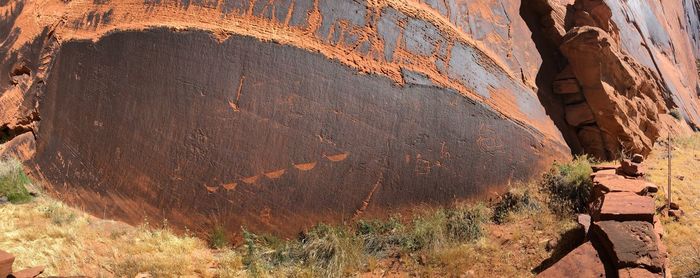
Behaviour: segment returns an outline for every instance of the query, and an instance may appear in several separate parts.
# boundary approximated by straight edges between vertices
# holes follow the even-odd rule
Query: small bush
[[[229,244],[225,230],[222,226],[216,225],[209,236],[209,246],[215,249],[221,249],[225,247]]]
[[[0,161],[0,196],[4,196],[7,197],[8,201],[14,204],[24,203],[31,201],[32,197],[25,186],[31,183],[31,181],[23,171],[20,163],[15,160],[9,160],[5,161]]]
[[[362,246],[348,230],[342,227],[333,227],[323,224],[319,224],[307,232],[302,239],[302,243],[301,258],[316,272],[320,273],[325,277],[338,277],[343,275],[348,270],[359,265],[362,255]]]
[[[51,220],[54,225],[60,226],[70,224],[76,220],[77,216],[74,211],[73,211],[61,203],[55,202],[49,204],[41,209],[43,212],[45,217]]]
[[[681,120],[681,114],[678,108],[674,108],[670,110],[669,113],[671,116],[678,120]]]
[[[412,228],[408,233],[403,247],[409,251],[415,251],[423,249],[431,249],[447,242],[447,215],[445,210],[437,210],[435,212],[417,216],[413,219]]]
[[[257,236],[243,228],[242,230],[245,248],[246,248],[245,253],[243,257],[242,262],[245,267],[250,273],[252,277],[256,277],[261,276],[261,272],[259,260],[258,249],[256,245]]]
[[[548,204],[553,211],[560,216],[564,216],[573,213],[587,212],[587,204],[590,198],[592,189],[592,181],[589,175],[592,173],[591,164],[586,156],[580,156],[575,158],[572,162],[564,164],[556,164],[543,176],[542,185],[542,189],[549,197]]]
[[[483,225],[488,219],[489,211],[487,207],[482,204],[478,204],[473,206],[458,208],[447,211],[447,230],[450,240],[458,242],[477,240],[484,235]]]
[[[497,224],[505,223],[509,214],[513,212],[518,212],[527,209],[537,209],[538,205],[531,193],[529,188],[516,187],[509,190],[509,191],[502,195],[498,203],[496,203],[493,209],[493,213],[492,220]]]
[[[387,221],[375,220],[361,220],[356,223],[356,235],[362,240],[364,252],[369,254],[383,256],[388,252],[395,251],[407,245],[405,233],[406,228],[397,217],[390,217]]]

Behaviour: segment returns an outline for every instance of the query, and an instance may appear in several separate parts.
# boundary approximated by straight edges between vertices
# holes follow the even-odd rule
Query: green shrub
[[[221,249],[229,245],[225,229],[221,226],[220,225],[216,225],[211,232],[209,236],[209,246],[215,249]]]
[[[548,200],[548,204],[553,211],[560,216],[568,215],[574,213],[586,212],[592,189],[592,181],[589,175],[592,173],[591,164],[586,156],[580,156],[575,158],[572,162],[564,164],[556,164],[543,176],[542,185],[543,191],[549,196]]]
[[[243,256],[242,262],[245,267],[250,273],[252,277],[257,277],[261,276],[261,272],[259,260],[258,249],[256,245],[257,236],[254,234],[249,232],[244,228],[242,228],[243,239],[246,250]]]
[[[489,211],[487,207],[480,203],[475,205],[466,207],[452,209],[447,211],[447,221],[446,226],[449,239],[456,242],[471,241],[481,238],[484,234],[483,225],[488,219]]]
[[[672,108],[674,109],[670,109],[669,114],[673,117],[678,120],[681,120],[681,114],[678,108]]]
[[[518,212],[527,209],[538,209],[538,204],[530,192],[529,188],[517,187],[511,189],[501,196],[500,200],[494,205],[492,220],[497,224],[501,224],[506,222],[508,215],[512,212]]]
[[[43,211],[45,217],[51,220],[54,225],[62,226],[63,225],[72,223],[77,217],[74,211],[73,211],[65,205],[58,202],[53,202],[40,209]]]
[[[398,217],[390,217],[387,221],[377,220],[361,220],[356,223],[356,234],[363,243],[364,252],[368,254],[381,256],[386,255],[385,253],[398,250],[407,245],[406,228],[400,221]]]
[[[0,161],[0,196],[5,196],[11,203],[15,204],[24,203],[29,201],[33,198],[25,186],[30,184],[31,182],[27,175],[23,171],[20,163],[15,160],[8,160],[4,161]]]
[[[404,249],[411,251],[415,251],[423,249],[430,249],[438,246],[441,244],[446,243],[448,239],[446,235],[447,227],[447,215],[445,210],[437,210],[435,212],[417,216],[413,220],[411,230],[408,232],[406,240],[403,241]]]

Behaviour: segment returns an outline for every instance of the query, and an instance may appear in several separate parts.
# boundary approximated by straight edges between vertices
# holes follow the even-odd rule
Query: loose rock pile
[[[0,278],[33,278],[38,276],[43,273],[44,269],[42,266],[30,268],[15,272],[13,272],[12,266],[15,260],[15,256],[11,254],[4,251],[0,250]]]
[[[664,232],[656,213],[654,198],[658,190],[657,186],[642,179],[644,174],[642,164],[644,158],[640,155],[636,155],[631,159],[622,161],[620,166],[615,165],[597,166],[593,168],[593,192],[589,207],[590,215],[585,214],[579,215],[578,220],[585,235],[585,242],[549,268],[539,274],[538,277],[671,277],[668,254],[661,238]],[[680,210],[676,207],[676,213],[680,215]]]

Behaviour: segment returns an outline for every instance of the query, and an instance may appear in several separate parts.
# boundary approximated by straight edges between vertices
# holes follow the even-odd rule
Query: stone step
[[[652,224],[655,211],[655,206],[653,198],[646,196],[641,196],[631,192],[611,192],[598,197],[595,201],[590,204],[591,215],[595,221],[615,220],[620,221],[643,221]]]
[[[589,240],[569,253],[560,260],[550,267],[537,275],[537,277],[550,277],[554,278],[567,277],[605,277],[605,267],[597,251]]]
[[[598,174],[593,178],[594,188],[594,192],[601,194],[612,192],[631,192],[642,196],[658,192],[658,188],[655,184],[639,179],[631,179],[618,175]],[[599,173],[607,172],[605,170]]]
[[[611,263],[618,269],[629,268],[644,268],[654,273],[661,273],[665,260],[664,255],[659,248],[657,237],[652,224],[644,221],[600,221],[592,223],[591,232],[593,240],[600,244],[607,257],[611,259]]]

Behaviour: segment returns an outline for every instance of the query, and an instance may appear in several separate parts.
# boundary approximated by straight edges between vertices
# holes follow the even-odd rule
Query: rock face
[[[34,1],[12,0],[2,2],[0,65],[6,74],[0,76],[0,155],[19,157],[53,195],[98,214],[131,222],[167,218],[173,225],[206,232],[214,222],[236,231],[243,225],[252,230],[290,235],[319,221],[335,222],[370,215],[386,215],[420,203],[439,205],[497,190],[511,181],[536,176],[552,162],[582,151],[607,159],[626,151],[645,153],[659,132],[658,115],[677,105],[690,124],[697,122],[695,80],[686,80],[685,71],[695,71],[695,65],[667,57],[694,57],[697,17],[685,16],[685,7],[674,3],[652,13],[635,13],[642,8],[612,1],[545,1],[465,0],[429,1],[398,0],[376,1],[354,0],[206,1],[130,0],[120,1],[56,0]],[[646,42],[647,56],[625,41],[633,30],[627,22],[666,22],[658,28],[645,23],[637,34]],[[666,36],[670,48],[657,46],[659,36]],[[619,9],[631,9],[623,21]]]
[[[242,226],[254,231],[291,235],[320,221],[330,222],[397,212],[419,203],[439,205],[497,190],[511,181],[535,177],[554,160],[568,159],[571,152],[556,125],[551,121],[532,87],[541,60],[519,15],[520,4],[512,1],[328,1],[70,1],[50,1],[5,1],[8,17],[0,24],[4,29],[3,67],[13,74],[1,80],[4,114],[0,114],[0,123],[9,142],[0,147],[3,154],[21,157],[53,195],[96,214],[132,222],[165,218],[175,226],[206,233],[215,222],[235,232]]]
[[[581,147],[586,153],[605,160],[618,158],[621,153],[647,155],[662,129],[674,129],[661,120],[670,107],[678,107],[686,121],[695,126],[698,120],[698,75],[693,72],[699,29],[689,27],[698,26],[697,1],[666,1],[662,4],[657,1],[587,0],[566,1],[548,0],[525,1],[527,7],[539,22],[529,25],[546,30],[540,34],[541,44],[556,53],[552,58],[552,70],[559,71],[552,83],[554,93],[562,94],[561,100],[567,106],[564,110],[569,128],[574,130]],[[589,107],[593,115],[582,115],[582,107]],[[666,20],[669,18],[681,18],[681,20]]]

